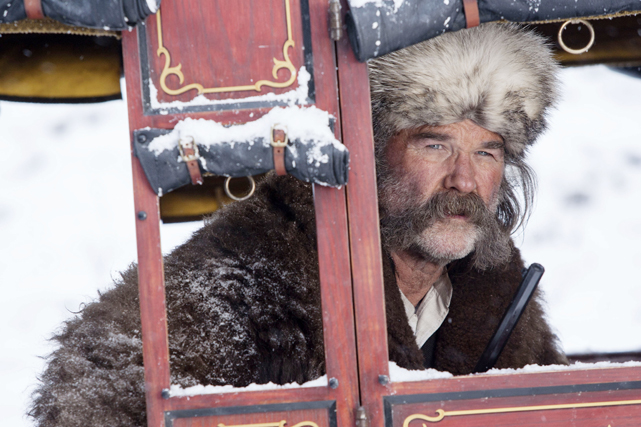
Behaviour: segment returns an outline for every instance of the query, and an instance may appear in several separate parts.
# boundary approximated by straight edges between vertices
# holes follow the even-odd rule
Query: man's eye
[[[444,147],[440,144],[430,144],[426,146],[426,148],[433,149],[441,149]]]
[[[486,151],[479,151],[476,153],[482,156],[492,156],[492,154]]]

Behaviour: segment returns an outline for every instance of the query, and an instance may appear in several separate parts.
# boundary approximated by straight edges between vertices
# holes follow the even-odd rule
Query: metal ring
[[[246,177],[250,182],[251,188],[248,194],[242,197],[238,197],[232,194],[229,188],[229,184],[232,178],[231,176],[225,180],[224,189],[225,192],[228,197],[236,201],[243,201],[248,199],[254,194],[256,187],[255,181],[251,175]]]
[[[558,41],[561,47],[567,52],[571,54],[581,54],[587,52],[593,45],[595,41],[595,32],[593,27],[588,21],[581,19],[570,19],[563,24],[560,29],[558,35]],[[588,44],[584,48],[580,49],[572,49],[567,46],[563,41],[562,33],[568,24],[583,24],[589,29],[591,38]]]

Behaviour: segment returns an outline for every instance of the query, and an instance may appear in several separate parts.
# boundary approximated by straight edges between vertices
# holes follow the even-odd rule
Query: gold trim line
[[[403,423],[403,427],[409,427],[410,422],[416,420],[421,420],[433,423],[440,422],[444,417],[449,416],[474,415],[485,414],[506,413],[536,411],[560,409],[569,409],[593,407],[602,407],[615,406],[634,405],[641,404],[641,400],[626,400],[624,401],[594,402],[585,403],[565,404],[519,407],[497,408],[469,410],[445,411],[442,409],[436,409],[437,416],[428,416],[421,414],[414,414],[407,417]],[[424,427],[427,425],[423,424]]]
[[[264,423],[249,424],[237,425],[228,426],[220,422],[217,427],[285,427],[287,420],[281,420],[280,422]],[[312,427],[320,427],[315,422],[311,421],[303,421],[296,424],[291,427],[301,427],[305,426]]]
[[[260,92],[263,86],[267,86],[275,88],[283,88],[292,85],[296,79],[297,71],[289,57],[289,48],[295,46],[292,34],[290,0],[285,0],[287,31],[288,38],[283,45],[283,54],[284,60],[273,58],[274,65],[272,69],[272,75],[275,81],[278,77],[277,72],[284,68],[290,71],[290,77],[286,82],[281,82],[266,80],[258,80],[255,84],[213,88],[206,88],[199,83],[193,83],[182,86],[177,89],[172,89],[167,86],[166,79],[171,75],[177,76],[181,85],[184,85],[184,77],[181,63],[175,66],[171,66],[171,57],[169,52],[163,44],[162,23],[160,9],[156,14],[158,45],[157,56],[165,55],[165,64],[160,76],[160,85],[163,91],[170,95],[179,95],[191,90],[197,90],[198,94],[243,91],[255,91]]]

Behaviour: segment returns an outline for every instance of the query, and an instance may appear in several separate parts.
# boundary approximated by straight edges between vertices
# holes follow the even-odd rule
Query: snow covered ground
[[[637,269],[641,255],[641,104],[641,80],[611,71],[604,67],[566,69],[563,74],[564,100],[551,119],[550,130],[531,151],[530,160],[539,178],[538,202],[527,228],[524,239],[516,238],[527,262],[539,262],[547,269],[541,284],[547,295],[550,323],[557,329],[566,352],[613,351],[641,350],[641,278]]]
[[[4,296],[0,300],[0,412],[6,426],[30,426],[23,414],[37,376],[44,366],[40,357],[52,350],[46,338],[83,303],[96,297],[98,289],[107,289],[113,277],[135,259],[134,219],[126,111],[123,101],[94,105],[43,105],[0,102],[0,282]],[[641,255],[638,243],[641,233],[641,187],[641,80],[620,75],[601,67],[564,70],[564,100],[551,119],[551,130],[531,152],[531,162],[539,177],[539,201],[524,236],[516,236],[527,262],[539,262],[547,268],[542,284],[549,303],[549,317],[568,352],[641,350],[641,288],[635,262]],[[168,251],[185,240],[200,223],[162,226],[163,251]]]

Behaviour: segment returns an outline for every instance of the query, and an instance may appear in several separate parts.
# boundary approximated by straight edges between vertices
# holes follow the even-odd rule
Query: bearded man
[[[458,374],[471,373],[520,282],[523,263],[509,236],[527,210],[531,195],[531,178],[523,154],[545,127],[545,113],[554,101],[557,67],[542,38],[511,25],[493,24],[445,35],[370,62],[373,116],[379,189],[390,360],[409,370],[430,367]],[[194,236],[165,259],[166,291],[172,383],[185,387],[201,384],[300,383],[320,377],[325,370],[313,200],[310,186],[288,176],[271,175],[262,183],[252,199],[228,206],[213,215]],[[54,339],[61,345],[50,357],[30,412],[39,426],[142,426],[146,424],[140,324],[136,271],[133,267],[107,292],[68,322]],[[547,364],[567,363],[543,317],[540,301],[536,295],[517,325],[496,366],[518,368],[530,363]],[[520,208],[516,187],[522,186],[526,207]]]

